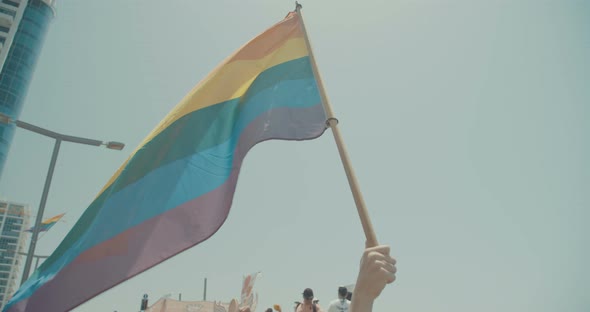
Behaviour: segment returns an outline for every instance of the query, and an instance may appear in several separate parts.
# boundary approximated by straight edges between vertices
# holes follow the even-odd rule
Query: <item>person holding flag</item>
[[[349,312],[372,312],[373,304],[375,300],[381,293],[387,284],[393,283],[396,278],[396,260],[390,256],[390,247],[386,245],[381,245],[373,247],[369,247],[365,249],[361,261],[358,275],[350,306]]]
[[[389,247],[378,244],[335,117],[323,86],[303,21],[301,5],[297,3],[296,8],[280,21],[249,41],[228,57],[185,96],[145,138],[107,182],[57,248],[23,284],[3,308],[3,312],[69,311],[111,288],[208,239],[218,231],[229,215],[241,167],[248,151],[257,144],[272,139],[295,141],[316,139],[328,129],[332,131],[367,240],[351,305],[351,312],[369,312],[384,287],[395,280],[395,261],[389,254]]]

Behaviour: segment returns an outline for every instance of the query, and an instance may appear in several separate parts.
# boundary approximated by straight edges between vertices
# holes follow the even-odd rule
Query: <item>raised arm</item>
[[[396,266],[395,268],[396,261],[389,255],[391,247],[383,245],[382,246],[372,247],[365,249],[361,261],[360,267],[351,302],[350,312],[372,312],[374,300],[379,296],[386,285],[391,283],[395,280]]]

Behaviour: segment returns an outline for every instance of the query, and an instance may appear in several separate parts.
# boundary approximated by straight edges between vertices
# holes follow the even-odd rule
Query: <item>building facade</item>
[[[42,47],[49,23],[55,15],[54,6],[55,0],[0,0],[0,113],[7,115],[12,119],[18,119],[25,99],[38,57]],[[14,124],[8,124],[0,122],[0,178],[14,134],[15,128]]]
[[[29,207],[26,205],[4,201],[0,201],[0,297],[1,309],[7,303],[11,296],[18,288],[18,284],[21,267],[21,254],[25,253],[26,237],[24,230],[29,229]]]

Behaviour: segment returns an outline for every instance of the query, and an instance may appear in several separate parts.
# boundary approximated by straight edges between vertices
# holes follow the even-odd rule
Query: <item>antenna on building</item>
[[[205,278],[204,281],[204,286],[203,301],[206,301],[207,287],[207,278]]]
[[[147,309],[148,305],[148,295],[146,294],[144,294],[142,300],[141,299],[140,311],[145,311]]]

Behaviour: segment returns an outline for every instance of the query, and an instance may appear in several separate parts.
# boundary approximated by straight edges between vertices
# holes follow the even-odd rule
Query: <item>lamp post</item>
[[[38,237],[40,226],[42,221],[46,202],[53,174],[60,146],[62,141],[89,145],[96,146],[104,146],[109,149],[122,150],[126,144],[114,141],[106,142],[85,138],[61,134],[18,120],[13,120],[10,116],[0,113],[0,122],[7,124],[13,123],[18,127],[55,139],[54,147],[39,206],[34,226],[32,232],[31,240],[26,258],[25,265],[21,282],[21,285],[28,279]]]
[[[50,256],[34,255],[32,256],[36,259],[35,266],[35,271],[38,267],[40,258],[41,259],[45,259],[49,257]],[[19,252],[17,253],[20,255],[28,255],[27,253]]]

